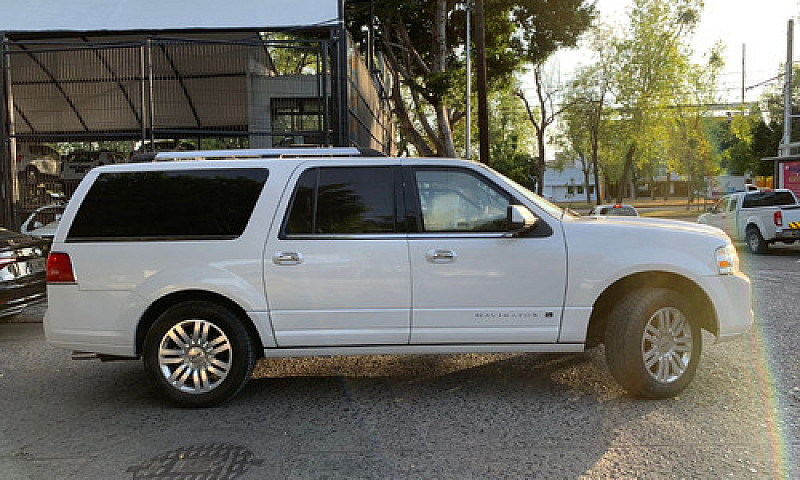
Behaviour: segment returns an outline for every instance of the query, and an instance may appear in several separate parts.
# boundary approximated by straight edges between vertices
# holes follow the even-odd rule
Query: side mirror
[[[511,237],[521,235],[535,228],[539,219],[526,207],[521,205],[509,205],[507,211],[507,221],[508,229],[506,236]]]

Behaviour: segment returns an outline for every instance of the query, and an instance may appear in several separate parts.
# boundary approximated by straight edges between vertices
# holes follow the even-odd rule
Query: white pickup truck
[[[714,226],[724,230],[732,239],[745,241],[752,253],[765,253],[769,244],[780,241],[789,245],[800,238],[800,205],[792,191],[783,189],[754,192],[739,192],[722,197],[708,213],[700,215],[697,222]]]

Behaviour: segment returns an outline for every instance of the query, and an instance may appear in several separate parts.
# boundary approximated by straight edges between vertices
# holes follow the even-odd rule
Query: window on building
[[[286,133],[315,132],[322,130],[322,124],[323,124],[321,103],[320,98],[273,98],[271,102],[272,112],[272,129],[276,132]]]

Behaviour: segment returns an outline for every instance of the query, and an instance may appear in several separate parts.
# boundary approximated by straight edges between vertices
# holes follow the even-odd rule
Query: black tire
[[[683,296],[672,290],[661,288],[636,289],[624,297],[610,312],[605,335],[606,359],[611,374],[628,393],[638,397],[653,399],[671,398],[683,391],[691,382],[695,374],[702,350],[702,339],[699,321],[690,305]]]
[[[748,227],[746,234],[746,241],[749,249],[752,254],[761,254],[766,252],[768,248],[768,243],[764,240],[757,227]]]
[[[244,386],[251,376],[256,360],[254,343],[240,317],[221,305],[207,301],[188,301],[173,306],[160,315],[146,335],[143,352],[143,364],[157,391],[163,396],[181,406],[190,407],[207,407],[217,405],[233,398]],[[163,355],[159,355],[163,344]]]

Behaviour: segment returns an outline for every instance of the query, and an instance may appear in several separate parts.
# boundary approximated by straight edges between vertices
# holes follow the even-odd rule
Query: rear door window
[[[325,235],[397,233],[399,229],[397,223],[397,207],[395,183],[395,169],[391,167],[320,167],[306,170],[298,179],[284,227],[285,235]]]
[[[99,175],[84,199],[68,232],[67,241],[235,239],[243,233],[268,176],[267,169],[210,169],[109,173]]]

